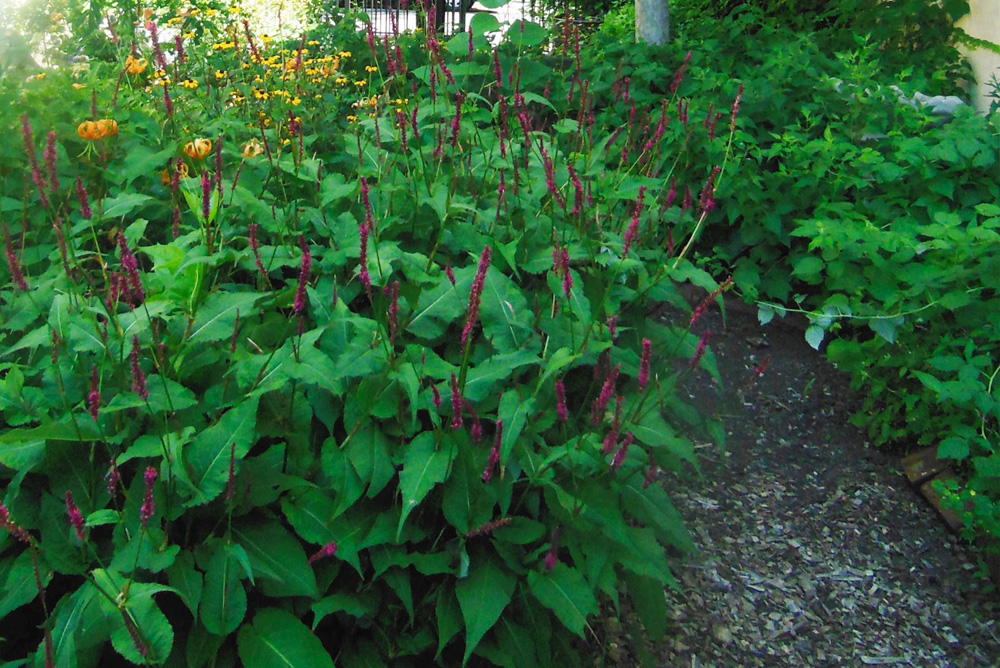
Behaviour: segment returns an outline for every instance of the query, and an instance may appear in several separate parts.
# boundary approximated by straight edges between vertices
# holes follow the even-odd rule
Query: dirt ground
[[[711,407],[726,419],[726,449],[699,443],[703,477],[668,475],[662,481],[683,516],[699,552],[677,563],[675,572],[682,591],[668,593],[671,621],[664,641],[647,647],[658,667],[847,666],[1000,667],[1000,597],[977,574],[976,555],[946,529],[933,510],[907,483],[899,467],[900,454],[868,446],[864,433],[848,422],[856,404],[847,379],[804,341],[801,326],[777,320],[761,328],[753,309],[730,307],[725,323],[716,309],[696,324],[697,333],[708,327],[724,386],[718,386],[702,371],[686,388],[700,408]],[[605,637],[611,665],[638,665],[638,655],[626,629]],[[765,374],[747,390],[753,370],[770,357]]]

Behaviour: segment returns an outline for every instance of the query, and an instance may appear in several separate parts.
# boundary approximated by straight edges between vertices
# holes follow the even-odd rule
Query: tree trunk
[[[669,0],[636,0],[636,40],[655,45],[662,45],[669,41]]]

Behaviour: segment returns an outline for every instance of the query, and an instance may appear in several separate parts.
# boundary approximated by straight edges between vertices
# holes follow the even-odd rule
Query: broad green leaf
[[[115,197],[103,200],[103,208],[102,215],[104,219],[118,218],[122,217],[129,213],[134,209],[153,199],[151,196],[139,193],[130,193],[126,192],[120,194]]]
[[[444,449],[436,451],[434,433],[424,432],[417,436],[407,447],[403,467],[399,474],[400,482],[399,486],[403,504],[397,531],[397,537],[402,531],[403,524],[408,516],[434,486],[444,481],[446,477],[451,457]]]
[[[242,569],[235,557],[225,550],[221,541],[214,544],[214,552],[209,560],[205,575],[204,586],[199,608],[199,617],[206,630],[216,635],[225,636],[237,629],[242,622],[247,610],[247,597],[239,576]]]
[[[229,411],[214,425],[202,431],[187,449],[186,453],[192,482],[196,488],[196,496],[187,502],[187,506],[195,506],[210,502],[224,490],[227,483],[230,459],[232,453],[231,446],[235,442],[235,457],[237,461],[242,460],[250,450],[255,440],[254,436],[258,401],[255,397],[245,401]]]
[[[470,23],[470,30],[476,35],[484,35],[488,33],[499,31],[501,26],[499,21],[493,14],[486,12],[479,12],[474,15]],[[510,0],[504,0],[505,3]]]
[[[689,535],[684,527],[683,520],[670,501],[664,489],[658,485],[652,485],[642,490],[641,478],[633,477],[622,485],[622,498],[625,508],[637,518],[648,526],[658,529],[658,536],[683,552],[693,551],[694,547]]]
[[[314,614],[313,621],[313,630],[327,616],[336,612],[342,612],[359,619],[367,617],[373,617],[377,609],[373,602],[372,598],[362,593],[337,592],[314,603],[311,608]]]
[[[318,638],[294,615],[287,611],[274,608],[263,608],[256,614],[252,624],[244,625],[238,636],[238,651],[241,662],[244,666],[256,668],[334,668],[334,663]]]
[[[242,319],[253,315],[253,306],[264,294],[252,292],[216,292],[206,296],[199,307],[187,341],[191,345],[229,339],[233,334],[238,312]]]
[[[667,628],[667,605],[663,585],[656,580],[645,576],[636,575],[627,571],[622,574],[628,588],[628,595],[651,641],[659,641],[663,639]]]
[[[391,443],[375,421],[366,420],[349,441],[346,448],[346,454],[361,481],[367,485],[367,497],[372,498],[382,491],[393,477],[396,471],[389,454]]]
[[[481,323],[484,335],[500,353],[507,353],[518,349],[532,332],[531,325],[532,313],[523,294],[515,283],[495,267],[491,266],[486,273],[481,301]]]
[[[506,34],[508,41],[514,45],[530,47],[540,45],[548,36],[549,32],[540,25],[531,21],[526,21],[522,19],[518,19],[511,25]]]
[[[516,585],[516,578],[504,570],[501,560],[493,553],[484,551],[472,557],[468,577],[456,584],[455,591],[465,624],[466,632],[466,646],[463,663],[467,663],[470,657],[484,635],[497,621],[511,599]]]
[[[692,443],[688,439],[678,436],[672,426],[666,422],[660,413],[654,410],[646,414],[642,419],[640,423],[631,425],[630,430],[639,441],[653,448],[665,448],[672,454],[693,465],[697,466],[697,460]]]
[[[502,381],[508,381],[517,377],[516,369],[531,364],[537,364],[541,361],[535,352],[520,350],[513,353],[495,356],[481,362],[469,370],[467,376],[463,394],[470,401],[482,401],[496,389],[496,384]]]
[[[202,573],[195,569],[193,556],[190,551],[186,551],[179,555],[172,565],[167,570],[168,582],[178,593],[181,599],[192,614],[196,618],[203,591],[204,582]]]
[[[261,585],[268,595],[285,597],[292,596],[302,596],[317,597],[318,593],[315,576],[312,569],[307,562],[307,557],[300,543],[278,523],[268,522],[255,526],[249,523],[234,531],[234,537],[247,553],[255,576],[261,580]]]
[[[530,591],[542,604],[551,609],[565,626],[574,633],[582,637],[585,626],[587,626],[586,617],[597,613],[597,603],[589,585],[579,571],[558,562],[553,570],[541,573],[534,571],[528,572],[528,583]]]
[[[452,587],[444,585],[438,592],[435,608],[435,616],[437,624],[438,640],[438,646],[435,658],[439,658],[443,649],[448,643],[462,628],[462,618],[460,609]]]
[[[15,558],[11,557],[4,563],[0,563],[0,621],[11,612],[39,596],[34,574],[34,568],[30,551],[26,550]],[[52,572],[47,569],[40,569],[43,586],[47,586],[52,577]]]
[[[173,646],[174,632],[167,618],[155,603],[151,594],[142,595],[141,588],[134,585],[125,608],[146,650],[144,657],[140,652],[123,616],[119,626],[111,635],[112,645],[117,652],[133,663],[143,663],[162,664],[170,654]]]

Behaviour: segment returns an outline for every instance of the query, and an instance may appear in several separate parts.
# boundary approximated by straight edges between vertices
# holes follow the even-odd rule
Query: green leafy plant
[[[523,666],[576,662],[599,604],[615,605],[626,590],[650,633],[664,633],[665,599],[653,593],[673,584],[664,548],[684,552],[692,546],[656,472],[697,468],[689,433],[710,427],[674,393],[679,378],[703,368],[717,376],[697,318],[724,287],[688,260],[692,241],[713,209],[730,114],[704,149],[707,127],[667,117],[669,98],[640,120],[623,111],[591,119],[594,95],[574,58],[566,58],[576,102],[560,111],[545,90],[555,71],[533,56],[548,34],[534,23],[514,25],[498,50],[488,45],[489,18],[445,44],[426,32],[384,42],[353,30],[355,17],[287,44],[272,43],[222,16],[152,16],[180,30],[179,42],[135,51],[122,43],[113,62],[2,88],[1,123],[21,144],[3,146],[4,282],[0,292],[0,479],[4,484],[0,520],[0,602],[5,656],[40,665],[100,666],[112,652],[133,663],[161,665],[456,665],[474,661]],[[712,293],[690,320],[671,326],[647,317],[653,301],[683,303],[676,286],[691,282]],[[677,197],[676,182],[696,184],[697,199]],[[45,107],[57,90],[67,104]]]

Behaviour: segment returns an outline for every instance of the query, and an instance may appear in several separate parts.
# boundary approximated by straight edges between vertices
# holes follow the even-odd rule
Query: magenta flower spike
[[[690,62],[692,56],[691,52],[688,52],[685,57],[681,66],[675,73],[674,77],[669,89],[671,95],[675,92],[682,82],[687,68]]]
[[[398,322],[399,306],[398,302],[399,296],[399,280],[392,282],[390,290],[390,303],[387,316],[390,338],[390,342],[394,341],[398,330]]]
[[[453,430],[461,429],[463,424],[462,415],[463,400],[459,389],[456,375],[452,372],[450,380],[451,392],[452,419],[451,426]]]
[[[130,354],[130,360],[132,379],[132,389],[138,396],[144,400],[148,399],[149,394],[146,385],[145,377],[139,365],[139,357],[140,343],[137,335],[133,335],[131,356]]]
[[[735,132],[736,123],[744,91],[744,84],[739,84],[738,91],[733,103],[731,111],[730,126],[730,131]]]
[[[9,230],[6,224],[3,224],[4,248],[5,254],[11,277],[17,290],[24,292],[28,292],[28,285],[25,279],[22,271],[20,262],[15,253],[11,240]]]
[[[84,519],[79,509],[74,502],[71,491],[67,491],[64,497],[70,524],[74,530],[77,538],[82,544],[85,540]]]
[[[15,539],[27,544],[31,544],[31,538],[28,532],[11,520],[8,508],[0,502],[0,526],[10,534]]]
[[[502,442],[503,426],[503,421],[498,419],[495,424],[495,436],[494,443],[491,449],[487,464],[482,474],[482,481],[487,484],[492,479],[493,473],[499,462]]]
[[[202,173],[201,180],[202,199],[201,204],[201,209],[202,217],[206,224],[208,223],[211,211],[211,201],[212,181],[207,170]]]
[[[442,403],[442,399],[439,391],[435,385],[431,385],[432,395],[432,399],[435,409],[439,409]]]
[[[367,256],[367,252],[369,232],[369,228],[366,223],[362,223],[359,227],[360,243],[359,268],[359,279],[367,291],[371,292],[371,281],[368,267]]]
[[[100,401],[99,380],[99,373],[96,365],[93,365],[90,384],[90,391],[87,398],[87,402],[88,410],[93,421],[96,423],[98,420]]]
[[[87,194],[80,177],[77,177],[76,182],[76,193],[80,203],[82,217],[89,220],[92,216],[92,212],[88,200]]]
[[[642,348],[638,380],[639,388],[640,392],[644,391],[649,382],[650,362],[652,351],[651,341],[647,338],[642,339]]]
[[[696,367],[707,350],[707,344],[710,337],[710,331],[706,330],[701,336],[695,353],[690,362],[690,367]]]
[[[121,481],[121,477],[115,458],[111,457],[110,464],[108,472],[105,477],[108,479],[108,494],[114,497]]]
[[[143,503],[140,510],[140,519],[143,528],[146,528],[149,520],[153,515],[155,511],[154,495],[153,494],[155,481],[158,475],[156,469],[152,467],[147,467],[144,473],[145,492]]]
[[[614,394],[614,389],[617,378],[620,372],[621,364],[619,363],[613,368],[611,372],[605,380],[599,397],[594,401],[592,415],[592,425],[596,426],[600,422],[606,408]]]
[[[485,246],[480,258],[478,270],[470,291],[469,304],[468,302],[466,323],[461,336],[461,342],[463,346],[467,343],[470,334],[478,320],[482,292],[484,287],[485,277],[491,261],[491,247]]]
[[[145,296],[138,270],[137,260],[127,244],[123,234],[119,231],[118,238],[118,243],[121,256],[121,264],[128,282],[128,286],[133,300],[133,305],[142,302]]]
[[[563,382],[560,380],[555,382],[555,393],[557,400],[556,410],[558,419],[565,424],[568,420],[568,415],[565,396],[565,390]]]
[[[633,435],[630,431],[626,436],[621,446],[616,453],[611,463],[610,468],[613,471],[619,468],[623,462],[628,449],[634,439]]]
[[[310,565],[321,559],[333,557],[337,554],[338,547],[334,542],[329,542],[321,548],[309,558],[307,563]]]
[[[550,548],[544,561],[544,566],[545,570],[549,571],[553,570],[558,562],[558,552],[560,528],[557,526],[552,532],[550,540]]]

